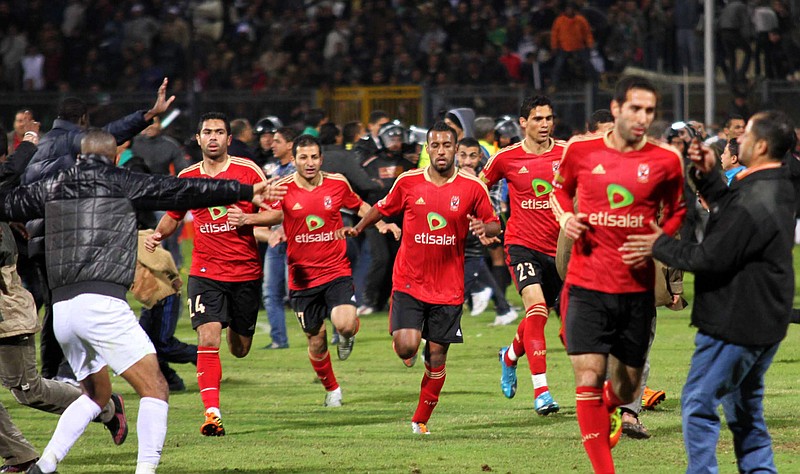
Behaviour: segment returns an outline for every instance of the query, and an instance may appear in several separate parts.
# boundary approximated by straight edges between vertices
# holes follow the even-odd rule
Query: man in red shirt
[[[480,175],[489,188],[504,177],[508,182],[511,211],[505,235],[506,257],[509,268],[526,309],[525,318],[520,323],[511,345],[501,349],[499,355],[502,369],[501,388],[506,397],[513,398],[517,388],[516,364],[519,357],[527,353],[534,389],[534,408],[539,415],[545,416],[561,409],[550,393],[546,377],[546,344],[544,330],[550,308],[555,306],[562,284],[555,265],[556,247],[559,229],[550,209],[551,182],[560,162],[566,143],[552,139],[553,111],[550,99],[543,96],[527,97],[520,108],[519,123],[525,135],[522,141],[503,149],[490,159]]]
[[[341,208],[356,209],[362,217],[370,208],[352,189],[342,174],[321,172],[323,158],[319,141],[307,133],[294,139],[292,150],[295,172],[280,179],[277,184],[288,188],[282,201],[276,201],[271,204],[272,210],[257,214],[248,214],[236,209],[229,213],[229,220],[240,226],[270,226],[282,223],[287,240],[287,258],[289,273],[289,297],[297,318],[308,339],[308,353],[311,364],[326,390],[325,407],[339,407],[342,403],[342,392],[334,374],[328,350],[324,320],[329,317],[340,336],[337,350],[339,360],[345,360],[350,356],[359,327],[350,264],[346,257],[346,243],[340,233],[342,227]],[[391,230],[398,239],[400,230],[397,226],[378,222],[379,231],[384,233]],[[261,234],[262,229],[256,228],[256,235]]]
[[[227,339],[230,352],[239,359],[246,356],[250,350],[258,312],[261,280],[261,264],[252,226],[233,226],[227,219],[228,206],[192,210],[195,236],[188,287],[188,304],[192,325],[198,336],[197,379],[205,410],[205,421],[200,428],[204,436],[223,436],[225,431],[221,420],[219,394],[222,371],[219,354],[223,328],[227,328]],[[212,112],[202,115],[198,128],[196,138],[203,155],[202,161],[181,171],[179,178],[233,179],[249,185],[265,181],[262,170],[250,160],[228,155],[227,150],[231,141],[230,126],[227,118],[223,113]],[[152,248],[175,231],[185,212],[169,211],[160,221],[155,231],[146,241],[146,246]],[[241,201],[235,205],[246,212],[255,212],[255,206],[249,202]]]
[[[573,140],[568,145],[553,182],[554,190],[550,197],[553,210],[567,237],[575,241],[568,267],[561,299],[561,311],[566,329],[566,347],[572,363],[576,382],[576,411],[584,446],[595,472],[615,472],[610,449],[618,442],[621,425],[617,407],[632,401],[638,389],[647,352],[652,320],[655,316],[654,291],[655,270],[651,259],[635,267],[624,264],[620,249],[630,235],[652,233],[649,224],[661,216],[660,223],[667,234],[674,234],[679,228],[684,215],[682,159],[674,149],[645,136],[655,116],[657,97],[654,85],[644,78],[629,75],[618,82],[611,105],[616,127],[604,135]],[[577,194],[578,213],[574,211],[573,200]]]
[[[424,168],[409,171],[400,175],[387,195],[375,205],[354,228],[346,228],[341,233],[354,237],[384,216],[403,214],[403,234],[400,248],[394,264],[390,319],[394,350],[403,361],[415,358],[422,337],[427,340],[425,351],[425,368],[417,409],[412,418],[412,432],[428,435],[427,423],[436,405],[446,377],[445,362],[450,344],[463,342],[460,325],[464,295],[464,247],[467,234],[471,232],[480,238],[496,236],[500,231],[499,219],[495,216],[486,187],[478,178],[457,171],[454,165],[457,139],[456,132],[443,122],[436,122],[427,134],[427,149],[432,163]]]

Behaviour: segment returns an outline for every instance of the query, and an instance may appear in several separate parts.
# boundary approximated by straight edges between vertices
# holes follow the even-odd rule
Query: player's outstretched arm
[[[376,224],[382,217],[379,211],[375,207],[371,207],[364,217],[353,227],[345,227],[338,229],[335,234],[338,238],[351,237],[356,237],[368,227]]]
[[[283,219],[283,211],[269,208],[265,211],[257,213],[245,213],[237,206],[233,205],[228,210],[227,215],[229,223],[238,227],[246,225],[261,226],[272,226],[282,223]]]

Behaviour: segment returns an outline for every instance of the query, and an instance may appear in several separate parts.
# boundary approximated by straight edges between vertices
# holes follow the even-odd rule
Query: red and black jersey
[[[343,227],[340,208],[356,209],[361,206],[362,200],[352,189],[342,174],[321,172],[320,184],[310,191],[298,185],[296,172],[284,178],[277,183],[287,186],[287,192],[282,201],[277,201],[271,204],[272,208],[283,211],[283,225],[287,240],[287,255],[289,274],[289,289],[294,290],[303,290],[322,285],[340,277],[351,275],[350,263],[346,256],[346,240],[334,238],[334,231]]]
[[[469,231],[469,214],[485,222],[498,222],[490,201],[487,188],[478,178],[457,171],[445,184],[438,186],[431,181],[426,168],[408,171],[400,175],[387,195],[375,205],[384,217],[403,213],[403,231],[401,245],[395,261],[393,275],[393,290],[406,293],[421,301],[432,304],[461,305],[464,300],[464,244]]]
[[[489,188],[503,178],[507,179],[511,213],[505,232],[505,245],[518,245],[544,253],[555,257],[559,226],[550,208],[550,196],[553,178],[561,160],[565,146],[564,142],[551,140],[551,146],[547,151],[539,155],[528,152],[525,148],[523,141],[502,149],[489,160],[480,175]]]
[[[194,242],[190,275],[228,282],[248,281],[261,278],[262,267],[252,226],[238,227],[229,223],[227,219],[228,206],[218,206],[192,210],[194,233]],[[230,156],[224,169],[213,177],[206,173],[201,162],[184,169],[178,176],[182,178],[199,178],[236,180],[245,184],[252,185],[266,180],[262,171],[252,160]],[[259,211],[250,201],[241,201],[234,204],[246,213],[254,213]],[[169,211],[168,215],[177,220],[183,220],[186,211]]]
[[[678,230],[686,210],[683,200],[683,167],[681,158],[675,149],[648,138],[643,140],[637,149],[624,153],[613,148],[607,135],[571,141],[567,147],[553,183],[554,189],[551,198],[554,213],[559,221],[565,212],[573,212],[573,198],[577,195],[578,212],[587,214],[585,222],[590,228],[573,246],[565,283],[608,293],[625,293],[652,290],[654,286],[654,268],[651,260],[644,268],[633,268],[623,263],[620,248],[630,234],[652,234],[649,224],[661,216],[660,225],[670,236]]]

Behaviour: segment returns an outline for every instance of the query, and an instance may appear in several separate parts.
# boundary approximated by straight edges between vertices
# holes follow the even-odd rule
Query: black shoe
[[[35,465],[38,460],[38,458],[32,460],[27,462],[14,465],[3,465],[0,469],[0,473],[20,473],[24,472],[28,469]]]
[[[33,464],[27,471],[24,471],[28,474],[45,474],[41,470],[37,464]],[[53,473],[51,474],[58,474],[58,471],[53,471]],[[14,472],[12,471],[7,471],[10,472]]]
[[[110,399],[114,402],[115,410],[114,415],[110,421],[105,423],[104,424],[110,432],[115,445],[120,445],[124,443],[128,433],[128,427],[127,420],[124,409],[124,403],[122,397],[117,394],[112,394]]]

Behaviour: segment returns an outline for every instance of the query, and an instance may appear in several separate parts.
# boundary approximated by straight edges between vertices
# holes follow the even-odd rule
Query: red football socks
[[[337,389],[339,385],[334,374],[330,358],[330,353],[327,351],[321,356],[309,353],[309,359],[313,368],[326,391],[331,391]]]
[[[200,393],[205,409],[220,407],[220,388],[222,369],[219,354],[219,348],[207,346],[198,346],[197,353],[197,377]]]
[[[607,409],[609,414],[614,412],[616,408],[624,404],[619,398],[613,390],[610,380],[605,380],[603,388],[603,402]]]
[[[511,348],[515,357],[513,360],[509,357],[509,350],[504,355],[504,362],[507,367],[510,367],[516,364],[518,358],[525,354],[524,339],[525,335],[526,323],[527,318],[524,318],[519,324],[513,342],[512,340]]]
[[[578,386],[576,390],[576,412],[584,446],[593,467],[595,473],[607,474],[615,472],[609,441],[610,428],[609,421],[609,414],[603,400],[603,389],[585,386]]]
[[[530,369],[532,375],[546,374],[546,344],[544,330],[547,321],[548,313],[548,309],[545,303],[537,303],[528,308],[526,312],[526,316],[523,322],[526,324],[523,342],[525,347]],[[549,390],[546,384],[535,388],[534,396],[538,396],[542,393]]]
[[[418,405],[412,419],[413,422],[422,423],[427,423],[438,401],[440,393],[446,378],[446,371],[444,363],[441,367],[432,368],[426,363],[426,370],[421,383],[421,387]]]

